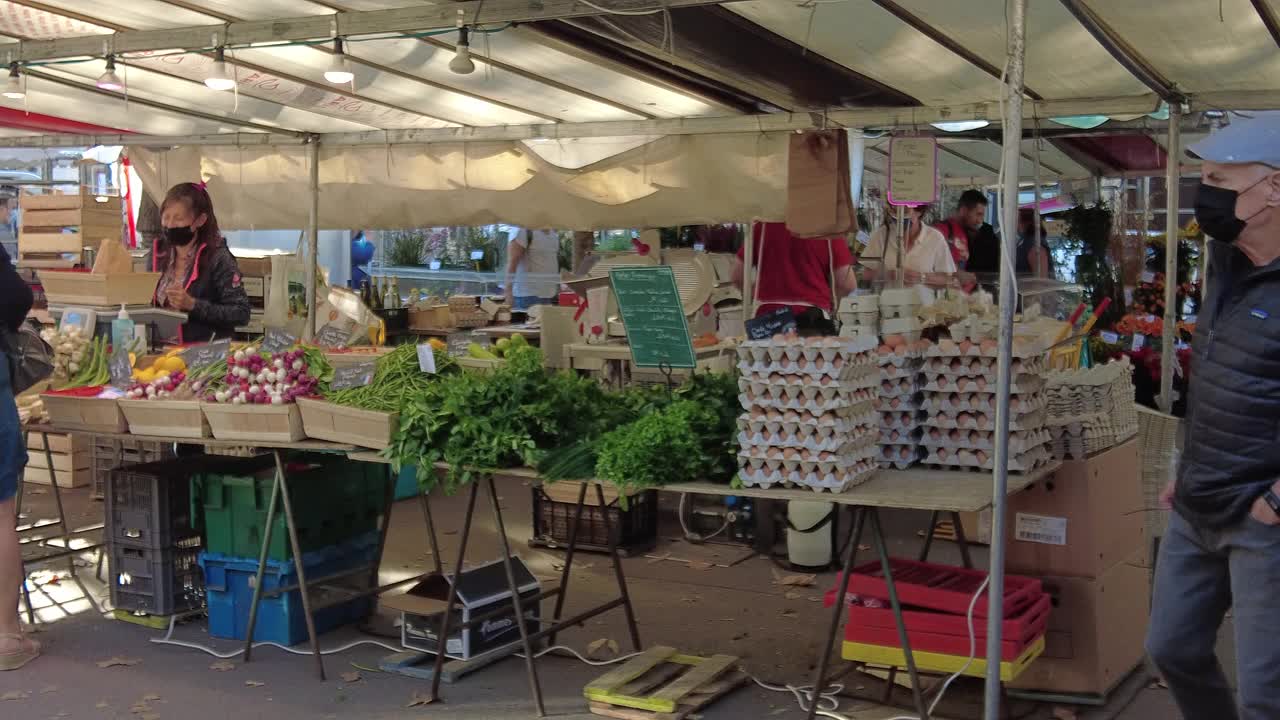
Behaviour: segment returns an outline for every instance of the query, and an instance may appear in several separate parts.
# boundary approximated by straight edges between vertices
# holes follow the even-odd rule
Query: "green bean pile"
[[[384,412],[400,412],[403,404],[433,382],[438,375],[452,372],[457,369],[456,363],[446,352],[434,351],[437,375],[423,373],[419,365],[416,344],[404,344],[377,360],[375,374],[370,385],[331,392],[325,395],[327,400],[339,405]]]

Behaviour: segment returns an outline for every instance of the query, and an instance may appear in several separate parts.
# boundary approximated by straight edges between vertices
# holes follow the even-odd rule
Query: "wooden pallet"
[[[738,687],[747,680],[746,674],[735,668],[738,657],[718,654],[708,658],[679,654],[673,647],[655,646],[588,684],[584,690],[592,714],[624,720],[682,720]]]

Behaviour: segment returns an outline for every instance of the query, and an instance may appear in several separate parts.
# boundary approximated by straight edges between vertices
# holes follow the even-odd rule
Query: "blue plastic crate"
[[[253,595],[253,581],[258,568],[258,559],[201,552],[199,562],[204,571],[210,635],[221,638],[243,640],[247,634],[249,612]],[[268,641],[290,646],[307,641],[307,631],[300,591],[294,590],[283,595],[261,599],[254,637],[255,641]],[[372,563],[377,550],[378,534],[371,531],[350,542],[303,554],[308,580],[331,575]],[[373,597],[360,597],[316,611],[314,619],[317,633],[324,633],[365,618],[373,610]],[[294,561],[268,560],[263,580],[264,592],[295,584],[297,579]],[[326,601],[326,593],[313,589],[311,595],[313,605]],[[363,576],[356,575],[346,580],[363,587]]]
[[[417,470],[416,466],[407,465],[402,467],[397,479],[397,483],[395,487],[395,500],[401,500],[412,498],[418,495],[420,491],[417,479]]]

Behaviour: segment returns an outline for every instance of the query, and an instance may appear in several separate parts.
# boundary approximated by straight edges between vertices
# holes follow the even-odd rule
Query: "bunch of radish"
[[[298,398],[319,394],[319,380],[309,373],[304,350],[298,349],[272,354],[260,353],[257,349],[250,347],[236,352],[227,359],[227,370],[224,388],[205,396],[209,402],[236,404],[269,404],[276,405],[289,404]]]
[[[193,392],[198,392],[199,388],[195,387],[196,383],[185,385],[186,373],[182,371],[171,373],[165,371],[153,381],[134,383],[125,393],[125,399],[190,399]]]

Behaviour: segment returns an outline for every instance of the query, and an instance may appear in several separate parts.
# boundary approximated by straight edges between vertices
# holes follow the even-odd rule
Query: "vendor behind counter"
[[[757,223],[753,226],[753,264],[755,268],[755,280],[753,287],[758,317],[788,306],[795,315],[799,332],[804,335],[835,335],[833,318],[836,307],[836,298],[848,295],[856,289],[856,278],[852,268],[853,258],[845,238],[840,236],[821,238],[802,238],[793,236],[783,222]],[[745,270],[744,248],[740,248],[733,272],[733,282],[742,289]]]

